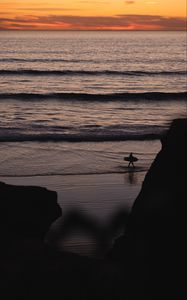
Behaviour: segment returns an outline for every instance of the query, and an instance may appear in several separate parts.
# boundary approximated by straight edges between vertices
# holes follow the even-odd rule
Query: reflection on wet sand
[[[132,168],[129,168],[129,170],[126,174],[125,172],[124,179],[125,185],[128,181],[129,184],[133,185],[138,183],[138,181],[136,169]]]

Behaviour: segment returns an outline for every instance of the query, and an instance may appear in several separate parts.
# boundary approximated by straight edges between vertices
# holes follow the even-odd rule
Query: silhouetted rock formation
[[[9,185],[0,182],[0,230],[1,236],[0,259],[0,299],[5,300],[54,300],[61,299],[65,300],[80,299],[86,300],[87,290],[85,287],[89,286],[90,278],[88,271],[92,274],[93,263],[87,258],[82,258],[77,255],[69,253],[59,252],[52,248],[44,242],[44,238],[50,226],[61,214],[61,209],[57,202],[57,196],[56,192],[50,191],[45,188],[28,186],[19,186]]]
[[[46,188],[29,186],[20,186],[10,185],[0,182],[0,225],[1,223],[0,231],[2,234],[7,235],[13,234],[16,235],[39,237],[43,238],[46,233],[51,225],[61,214],[61,209],[57,202],[57,196],[56,192],[47,190]]]
[[[136,200],[133,206],[124,236],[117,241],[112,253],[113,258],[123,260],[126,264],[126,259],[128,256],[129,284],[129,299],[171,299],[186,299],[185,295],[186,247],[185,243],[186,237],[186,207],[187,193],[186,189],[187,169],[187,163],[186,159],[187,153],[187,119],[181,119],[179,120],[174,120],[167,134],[162,141],[162,148],[153,163],[145,178],[141,191]]]

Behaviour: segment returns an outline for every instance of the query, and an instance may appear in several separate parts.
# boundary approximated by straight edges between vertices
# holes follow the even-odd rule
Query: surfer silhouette
[[[132,153],[130,153],[129,158],[129,162],[128,167],[130,167],[132,165],[134,168],[134,158]]]
[[[124,160],[129,162],[128,167],[132,166],[133,168],[134,166],[134,162],[135,162],[139,159],[134,156],[133,155],[132,151],[128,157],[124,157]]]

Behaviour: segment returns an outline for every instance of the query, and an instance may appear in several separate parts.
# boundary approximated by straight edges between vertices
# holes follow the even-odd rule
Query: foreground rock
[[[122,261],[127,265],[126,259],[128,256],[129,288],[129,299],[186,299],[186,293],[185,289],[186,281],[186,247],[185,243],[186,237],[186,208],[187,192],[186,188],[187,170],[187,119],[175,120],[172,124],[167,134],[162,141],[162,148],[160,152],[157,156],[145,178],[141,191],[134,204],[124,236],[117,241],[112,253],[113,258]]]
[[[44,188],[28,186],[18,186],[10,185],[0,182],[0,230],[1,236],[0,259],[0,299],[5,300],[54,300],[61,299],[65,300],[80,299],[88,299],[88,290],[92,290],[89,286],[92,281],[87,273],[95,274],[94,270],[95,266],[91,260],[69,253],[59,252],[52,248],[44,242],[45,236],[53,222],[61,216],[61,209],[57,202],[57,193]]]
[[[10,185],[0,182],[0,220],[1,226],[0,230],[4,236],[10,237],[10,235],[19,236],[23,236],[28,237],[30,236],[43,238],[51,225],[61,214],[61,209],[57,202],[57,196],[56,192],[50,191],[45,188],[40,187],[26,186],[18,186]]]
[[[39,288],[39,277],[43,271],[40,268],[44,269],[43,263],[46,250],[43,241],[44,237],[50,226],[61,214],[61,210],[57,203],[57,194],[44,188],[27,186],[18,186],[10,185],[0,182],[0,229],[1,237],[0,260],[0,299],[31,299],[31,294],[36,293],[37,285]],[[43,279],[41,277],[40,281],[42,286]],[[33,299],[36,299],[35,295]]]

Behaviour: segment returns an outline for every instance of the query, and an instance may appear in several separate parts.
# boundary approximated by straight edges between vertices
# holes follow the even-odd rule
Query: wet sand
[[[95,232],[99,227],[102,232],[111,226],[111,222],[115,219],[115,215],[122,212],[127,213],[129,212],[135,199],[140,191],[142,182],[146,172],[137,172],[132,169],[127,173],[122,174],[88,175],[53,176],[33,177],[0,177],[0,181],[10,184],[23,185],[34,185],[47,187],[49,189],[56,191],[58,195],[58,202],[62,209],[62,218],[54,223],[47,237],[47,241],[51,244],[60,249],[66,250],[82,254],[88,254],[93,255],[95,251],[95,247],[97,243],[97,236],[95,236]],[[61,234],[61,229],[63,229],[64,223],[69,226],[69,222],[74,224],[73,225],[70,232],[64,236],[64,233]],[[72,214],[76,220],[72,220]]]

